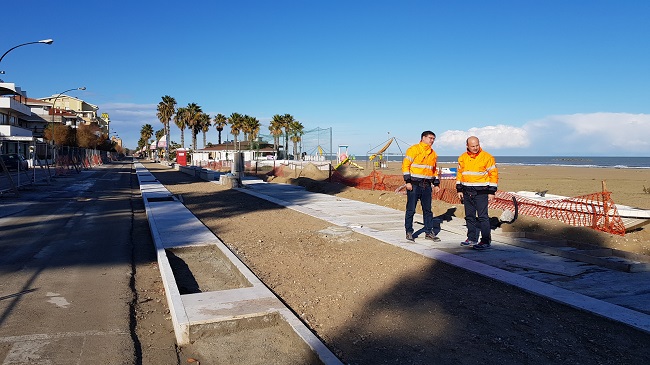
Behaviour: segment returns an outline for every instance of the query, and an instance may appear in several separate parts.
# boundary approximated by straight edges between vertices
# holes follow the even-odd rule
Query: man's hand
[[[458,192],[457,194],[458,198],[462,201],[464,196],[463,197],[463,193],[462,192]]]
[[[405,185],[407,190],[410,191],[412,190],[412,184],[410,183],[406,183],[406,185]]]
[[[494,200],[495,196],[494,194],[488,194],[488,201],[490,201]]]
[[[440,190],[441,190],[439,186],[433,186],[432,190],[434,194],[438,194]]]

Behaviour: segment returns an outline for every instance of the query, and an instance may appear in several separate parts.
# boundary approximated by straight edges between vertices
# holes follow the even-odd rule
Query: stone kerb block
[[[202,169],[200,172],[200,178],[204,180],[211,181],[213,181],[215,178],[215,171],[207,169]]]
[[[186,174],[197,177],[198,176],[200,176],[201,168],[200,168],[196,166],[179,166],[179,171],[180,171]]]

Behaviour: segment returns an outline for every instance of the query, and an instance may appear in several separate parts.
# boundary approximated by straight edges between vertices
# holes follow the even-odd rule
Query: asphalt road
[[[142,352],[135,328],[133,304],[137,299],[134,287],[134,206],[138,199],[137,182],[133,186],[134,172],[130,161],[124,163],[114,163],[26,188],[16,197],[0,196],[0,364],[141,364]],[[152,246],[149,236],[140,234],[139,243]]]
[[[33,183],[31,182],[35,180],[37,181],[46,179],[48,175],[48,171],[44,168],[31,169],[27,171],[3,171],[0,165],[0,195],[5,194],[15,195],[14,189],[19,189],[18,194],[20,194],[20,189],[25,186]],[[52,174],[55,172],[51,168],[50,173]]]

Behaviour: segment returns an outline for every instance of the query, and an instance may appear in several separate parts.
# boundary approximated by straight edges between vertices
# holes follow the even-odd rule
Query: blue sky
[[[477,134],[485,149],[496,155],[650,156],[650,2],[637,0],[397,1],[271,1],[151,2],[128,1],[92,2],[72,0],[58,5],[44,1],[3,3],[3,14],[13,19],[0,38],[0,52],[22,43],[49,38],[55,39],[53,45],[30,45],[13,50],[0,64],[4,81],[16,83],[34,99],[84,85],[88,90],[69,93],[101,107],[99,112],[110,113],[112,130],[117,132],[127,147],[136,147],[141,125],[150,124],[157,130],[163,127],[156,117],[156,106],[163,95],[173,96],[181,107],[195,101],[209,115],[239,113],[254,116],[263,124],[262,133],[268,134],[268,123],[274,114],[291,114],[308,129],[332,127],[334,153],[339,144],[349,145],[349,153],[361,155],[395,137],[403,149],[418,141],[422,130],[433,130],[438,136],[434,146],[440,156],[463,153],[465,137]],[[180,131],[173,125],[171,139],[180,143]],[[208,133],[208,142],[218,142],[215,128]],[[185,145],[189,147],[191,137],[186,133]]]

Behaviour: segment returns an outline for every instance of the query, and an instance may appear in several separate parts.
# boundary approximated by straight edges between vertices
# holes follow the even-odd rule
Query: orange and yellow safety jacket
[[[413,145],[407,149],[402,165],[402,169],[404,181],[408,183],[414,183],[426,181],[431,181],[436,187],[439,183],[437,169],[437,154],[428,144],[421,142],[420,143]]]
[[[493,156],[479,148],[479,152],[475,154],[468,152],[463,153],[458,159],[458,165],[456,183],[456,188],[458,192],[462,192],[467,188],[472,188],[479,192],[486,192],[493,195],[497,190],[498,178],[498,170]]]

